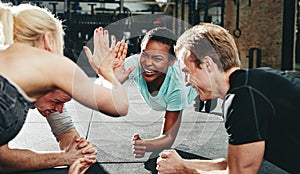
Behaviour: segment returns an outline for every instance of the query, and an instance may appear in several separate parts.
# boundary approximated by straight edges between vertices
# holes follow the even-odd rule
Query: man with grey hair
[[[264,159],[291,173],[299,173],[300,169],[298,163],[300,156],[300,129],[299,125],[300,119],[299,115],[300,111],[300,79],[289,75],[281,71],[269,68],[241,69],[238,50],[233,38],[228,31],[221,27],[213,24],[204,23],[193,27],[182,34],[177,41],[175,51],[183,64],[182,70],[188,78],[187,82],[191,84],[198,92],[201,100],[206,100],[216,98],[220,98],[224,100],[223,107],[223,115],[225,122],[225,127],[228,134],[229,143],[227,159],[207,160],[183,160],[174,150],[167,150],[161,153],[157,163],[157,169],[160,174],[169,173],[204,173],[215,172],[238,173],[258,173],[263,159]]]

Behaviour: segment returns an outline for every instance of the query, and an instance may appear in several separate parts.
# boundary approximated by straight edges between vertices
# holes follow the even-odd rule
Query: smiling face
[[[61,90],[54,90],[49,92],[37,100],[34,105],[43,116],[47,117],[51,115],[52,113],[57,112],[62,113],[63,107],[65,102],[67,102],[71,100],[71,97]]]
[[[170,60],[169,58],[170,56],[169,52],[170,48],[170,46],[166,44],[162,43],[158,41],[152,40],[146,46],[142,51],[140,58],[140,62],[142,70],[142,74],[145,81],[149,83],[152,82],[167,73],[168,67],[174,64],[175,59]]]
[[[177,58],[178,57],[179,58],[180,66],[181,71],[184,73],[185,81],[186,86],[192,85],[193,88],[197,91],[199,95],[201,100],[204,101],[211,99],[212,99],[212,85],[210,77],[210,72],[207,65],[205,61],[199,65],[199,67],[198,68],[194,61],[192,61],[191,56],[193,56],[189,51],[184,48],[182,48],[176,51]]]
[[[211,23],[201,23],[187,30],[181,34],[176,43],[175,50],[177,56],[185,66],[182,70],[185,72],[186,82],[191,83],[200,95],[201,100],[206,100],[214,98],[224,98],[230,87],[229,80],[230,74],[240,67],[240,61],[239,59],[238,50],[233,37],[225,28]]]

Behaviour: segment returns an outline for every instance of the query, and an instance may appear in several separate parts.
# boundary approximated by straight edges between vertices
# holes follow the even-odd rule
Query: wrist
[[[184,174],[198,174],[197,170],[193,168],[189,167],[188,163],[187,165],[188,161],[189,160],[182,159],[181,162],[179,162],[179,164],[181,163],[182,164],[177,166],[177,172],[175,173]]]
[[[98,70],[98,74],[99,74],[106,80],[112,83],[112,82],[114,78],[114,74],[112,70],[104,68],[99,68]]]
[[[184,165],[183,169],[181,170],[183,171],[182,174],[198,174],[202,172],[198,172],[198,170],[194,168],[190,168]]]
[[[59,157],[60,155],[59,162],[60,160],[61,162],[63,163],[59,165],[65,166],[69,166],[73,163],[72,162],[68,157],[67,152],[63,151],[61,152],[59,152]]]
[[[198,174],[197,169],[193,168],[193,165],[190,165],[191,160],[187,159],[183,159],[182,162],[183,160],[182,164],[183,162],[183,169],[184,173],[191,174]]]

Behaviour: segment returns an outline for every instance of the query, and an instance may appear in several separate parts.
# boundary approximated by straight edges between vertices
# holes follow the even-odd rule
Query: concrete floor
[[[80,134],[95,144],[98,150],[98,160],[108,172],[113,174],[150,173],[144,167],[143,163],[149,158],[149,153],[144,158],[138,159],[133,157],[131,143],[131,137],[138,132],[143,139],[154,138],[160,134],[164,113],[151,110],[145,103],[141,97],[134,83],[130,83],[127,86],[130,104],[129,115],[119,118],[112,118],[100,113],[87,108],[73,100],[64,105],[72,114],[75,125]],[[226,157],[227,153],[227,136],[221,115],[221,101],[219,101],[217,107],[210,114],[201,112],[195,112],[193,104],[188,108],[184,110],[181,126],[176,140],[173,146],[173,148],[210,158]],[[50,128],[45,119],[35,110],[31,110],[24,126],[21,131],[15,139],[9,143],[10,147],[21,148],[28,148],[37,151],[55,151],[59,150],[58,145],[50,130]],[[264,164],[260,173],[276,173],[280,174],[285,172],[264,161]]]

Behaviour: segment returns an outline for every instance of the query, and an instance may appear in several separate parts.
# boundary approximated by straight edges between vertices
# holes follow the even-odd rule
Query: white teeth
[[[146,73],[154,73],[154,71],[152,70],[146,69],[144,66],[143,69],[144,69]]]
[[[154,73],[154,71],[149,70],[145,69],[145,72],[150,73]]]

